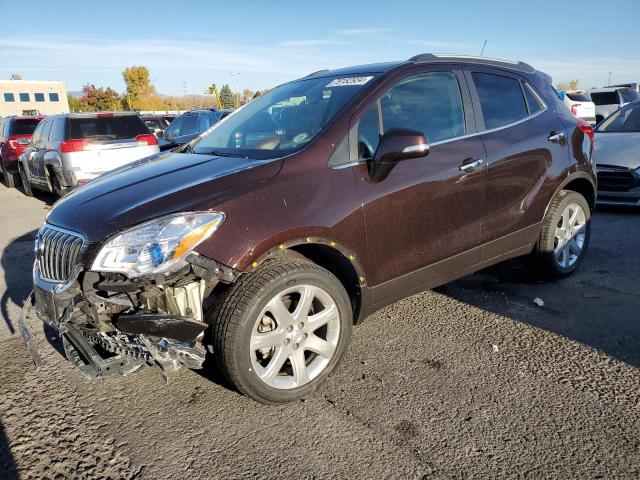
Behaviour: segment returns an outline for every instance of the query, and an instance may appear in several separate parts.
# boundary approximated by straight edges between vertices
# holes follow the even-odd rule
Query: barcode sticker
[[[325,88],[333,87],[346,86],[358,86],[363,85],[370,81],[374,76],[358,76],[356,77],[348,77],[335,79],[330,82]]]

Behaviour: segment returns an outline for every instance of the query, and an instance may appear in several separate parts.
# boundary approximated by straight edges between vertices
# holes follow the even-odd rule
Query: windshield
[[[355,97],[373,77],[369,76],[351,76],[349,77],[327,77],[302,80],[283,85],[252,101],[218,124],[192,146],[193,153],[243,156],[261,159],[277,158],[297,151],[314,139],[317,135],[336,115],[343,107]]]
[[[623,102],[628,103],[640,99],[640,95],[637,90],[631,88],[628,88],[620,90],[621,95],[623,99]]]
[[[588,93],[584,92],[574,92],[572,93],[566,93],[567,96],[570,100],[578,102],[590,102],[591,100]]]
[[[599,132],[640,132],[640,104],[635,104],[620,109],[613,114],[600,125],[597,130]]]
[[[190,135],[196,133],[197,115],[191,114],[183,115],[175,119],[166,130],[165,134],[165,138],[174,138],[180,136],[186,135]]]

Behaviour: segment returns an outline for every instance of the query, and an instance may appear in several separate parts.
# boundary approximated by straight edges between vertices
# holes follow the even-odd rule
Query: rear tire
[[[33,191],[23,167],[20,163],[19,168],[19,173],[24,193],[26,196],[31,197],[33,196]]]
[[[273,404],[296,400],[312,393],[324,382],[340,362],[347,348],[353,321],[350,299],[339,280],[328,271],[309,261],[293,258],[270,260],[255,272],[242,275],[225,294],[218,306],[212,328],[212,343],[217,363],[222,373],[240,392],[262,403]]]
[[[0,159],[1,168],[4,182],[5,186],[9,188],[16,188],[18,182],[19,176],[8,171],[5,166],[3,161]]]
[[[558,195],[551,203],[544,219],[538,240],[529,258],[529,264],[540,279],[553,280],[568,277],[578,268],[584,259],[590,239],[591,222],[591,213],[588,202],[582,195],[576,192],[563,190]]]

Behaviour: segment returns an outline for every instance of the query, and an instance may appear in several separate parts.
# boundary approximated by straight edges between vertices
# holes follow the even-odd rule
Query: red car
[[[8,187],[15,187],[19,177],[18,170],[18,158],[30,142],[33,133],[36,127],[43,117],[11,116],[0,119],[0,162],[5,185]]]

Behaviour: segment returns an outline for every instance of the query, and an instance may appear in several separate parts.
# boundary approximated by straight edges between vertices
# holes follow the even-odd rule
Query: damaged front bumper
[[[204,332],[209,325],[203,321],[203,301],[206,292],[210,292],[220,279],[209,272],[215,270],[229,275],[229,271],[218,268],[208,270],[202,266],[203,259],[199,258],[194,266],[170,280],[167,285],[156,284],[158,279],[131,281],[120,278],[105,278],[96,272],[80,272],[68,283],[52,282],[42,277],[36,261],[33,272],[34,289],[23,309],[20,324],[23,338],[36,364],[40,361],[33,345],[33,338],[27,326],[34,316],[57,331],[61,339],[66,357],[88,378],[98,378],[113,375],[126,375],[147,366],[159,366],[165,375],[183,366],[193,369],[201,368],[205,358]]]

